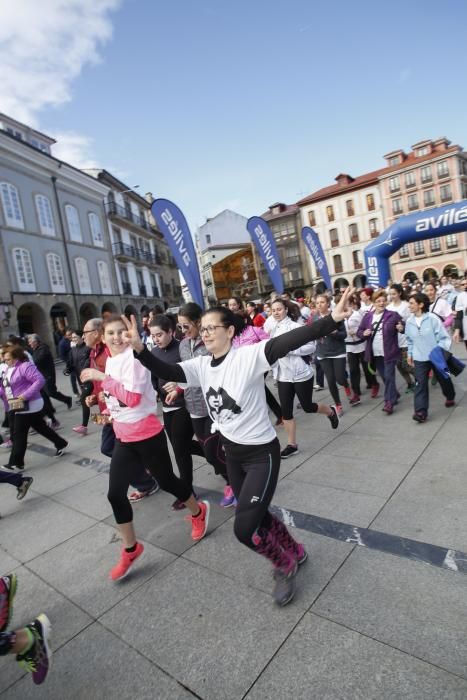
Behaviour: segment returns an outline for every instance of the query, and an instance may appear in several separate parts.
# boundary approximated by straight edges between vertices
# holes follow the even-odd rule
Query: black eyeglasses
[[[226,328],[228,327],[222,324],[218,325],[211,324],[205,327],[201,327],[199,331],[201,336],[207,334],[205,335],[209,335],[209,336],[213,334],[217,328]]]
[[[96,332],[98,330],[96,329],[90,329],[92,330],[87,330],[82,332],[82,334],[83,336],[87,334],[92,332]]]

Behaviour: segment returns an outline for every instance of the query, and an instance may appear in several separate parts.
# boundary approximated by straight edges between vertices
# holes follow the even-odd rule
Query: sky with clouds
[[[418,140],[444,135],[467,148],[466,106],[467,47],[465,37],[467,6],[464,0],[394,0],[390,3],[303,0],[60,0],[0,0],[0,66],[0,110],[56,137],[55,155],[81,167],[104,167],[141,191],[175,200],[185,212],[193,229],[227,206],[247,216],[261,213],[275,201],[292,202],[332,181],[340,171],[354,175],[383,166],[382,154],[400,147],[407,149]]]

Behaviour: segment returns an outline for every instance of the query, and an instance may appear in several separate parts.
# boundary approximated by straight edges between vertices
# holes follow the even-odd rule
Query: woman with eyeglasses
[[[387,293],[382,290],[376,292],[373,297],[373,310],[366,313],[363,318],[357,331],[357,337],[366,340],[365,359],[368,364],[373,367],[373,371],[377,371],[384,383],[384,401],[383,410],[387,415],[391,415],[400,397],[396,387],[395,370],[401,355],[399,346],[398,335],[404,331],[404,325],[401,317],[397,312],[387,310]]]
[[[225,480],[224,495],[220,503],[222,507],[233,507],[235,503],[235,498],[227,476],[224,451],[220,443],[219,435],[211,431],[212,423],[203,393],[198,387],[186,387],[184,394],[185,404],[190,416],[195,434],[202,447],[207,462],[213,466],[215,473],[219,475]],[[178,328],[184,335],[179,347],[180,357],[182,361],[209,354],[199,330],[201,324],[202,310],[200,306],[192,301],[179,308],[178,319]],[[239,301],[236,297],[229,301]]]
[[[193,455],[205,456],[200,443],[193,439],[194,430],[190,415],[186,407],[184,397],[184,391],[173,383],[168,383],[152,374],[152,382],[161,400],[165,430],[172,446],[180,477],[193,494]],[[174,336],[174,321],[165,315],[156,315],[149,323],[149,328],[153,355],[167,362],[175,363],[181,360],[179,347],[180,343]],[[184,502],[177,498],[172,505],[172,510],[180,510],[185,508]]]
[[[294,540],[283,523],[269,512],[269,507],[277,484],[281,459],[279,442],[269,418],[264,389],[264,373],[281,358],[317,338],[333,332],[344,317],[347,298],[350,290],[346,290],[331,314],[311,325],[294,329],[275,338],[235,349],[231,345],[238,326],[234,313],[223,307],[216,307],[204,312],[199,331],[204,340],[209,355],[195,357],[177,364],[164,363],[146,350],[141,342],[135,318],[125,321],[128,331],[126,337],[133,347],[140,362],[161,377],[200,389],[208,405],[213,429],[219,433],[226,453],[228,474],[238,503],[235,514],[234,533],[240,542],[272,562],[275,582],[273,596],[276,603],[281,606],[287,604],[294,596],[297,567],[307,559],[305,548]]]

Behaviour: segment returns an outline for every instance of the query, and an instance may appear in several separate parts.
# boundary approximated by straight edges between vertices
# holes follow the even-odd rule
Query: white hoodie
[[[298,349],[290,352],[284,357],[279,359],[272,367],[273,376],[277,381],[286,382],[299,382],[306,381],[313,377],[314,373],[313,367],[305,362],[302,356],[307,356],[313,354],[316,348],[316,343],[312,341]],[[271,332],[271,338],[276,337],[291,330],[302,326],[298,323],[287,317],[277,323]]]

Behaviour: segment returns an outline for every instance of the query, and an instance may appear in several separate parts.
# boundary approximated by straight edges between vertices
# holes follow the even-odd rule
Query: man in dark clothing
[[[68,328],[60,341],[58,345],[58,354],[61,360],[67,365],[70,357],[72,336],[72,331]],[[69,373],[73,394],[79,398],[79,392],[77,378],[76,374],[74,370]]]
[[[28,336],[28,345],[30,346],[34,363],[46,380],[45,390],[48,397],[54,398],[66,404],[69,410],[72,408],[72,398],[59,392],[56,385],[56,376],[55,365],[53,357],[48,346],[40,341],[40,337],[36,334],[32,334]]]

